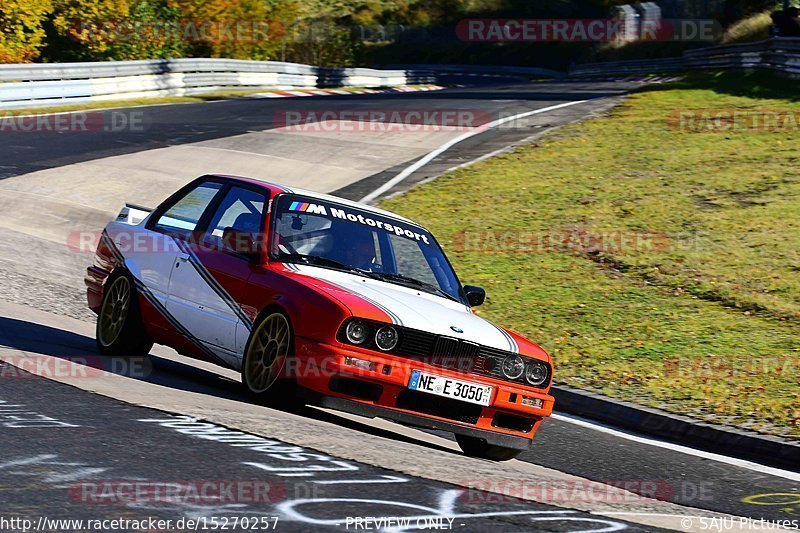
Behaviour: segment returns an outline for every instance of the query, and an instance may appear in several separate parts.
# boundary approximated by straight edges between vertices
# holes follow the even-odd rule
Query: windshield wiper
[[[322,256],[309,255],[296,253],[284,253],[277,256],[281,260],[295,262],[300,262],[315,266],[327,267],[345,271],[357,273],[369,277],[376,277],[373,272],[362,269]]]
[[[401,283],[409,284],[433,293],[438,294],[451,300],[461,303],[458,299],[435,285],[422,281],[415,278],[399,274],[387,273],[373,273],[377,277],[385,281],[393,281]]]

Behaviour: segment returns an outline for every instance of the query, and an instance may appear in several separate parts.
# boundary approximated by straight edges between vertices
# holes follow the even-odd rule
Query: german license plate
[[[410,389],[484,406],[490,405],[493,387],[459,380],[431,374],[413,369],[408,387]]]

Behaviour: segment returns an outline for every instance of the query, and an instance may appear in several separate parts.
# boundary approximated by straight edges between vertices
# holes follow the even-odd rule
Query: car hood
[[[309,265],[287,264],[287,268],[310,278],[313,285],[315,279],[343,290],[366,301],[390,316],[396,325],[465,340],[506,351],[519,352],[519,348],[516,342],[506,330],[474,314],[468,306],[445,298],[411,288],[349,273]]]

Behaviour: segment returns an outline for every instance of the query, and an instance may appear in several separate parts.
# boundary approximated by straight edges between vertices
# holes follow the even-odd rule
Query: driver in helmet
[[[359,269],[371,271],[376,270],[377,265],[376,248],[374,238],[372,233],[369,229],[354,228],[351,226],[345,231],[340,232],[336,241],[337,250],[342,262],[348,265]]]

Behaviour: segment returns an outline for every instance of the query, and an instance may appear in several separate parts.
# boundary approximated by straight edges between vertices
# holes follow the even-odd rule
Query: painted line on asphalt
[[[359,200],[360,203],[370,203],[384,194],[403,181],[416,171],[437,157],[451,148],[467,139],[511,121],[587,102],[594,99],[573,101],[546,107],[506,117],[484,124],[449,141],[438,148],[432,151],[405,169],[375,190]]]
[[[568,415],[552,413],[551,417],[556,420],[562,421],[617,437],[644,444],[719,462],[761,473],[794,481],[800,481],[800,473],[771,467],[749,461],[695,449],[685,446],[638,435],[613,428],[599,423]]]
[[[554,130],[563,126],[559,125],[544,129],[522,140],[510,145],[498,149],[486,154],[477,157],[471,160],[449,168],[444,172],[446,173],[471,166],[493,157],[507,153],[532,142],[536,139]],[[433,177],[419,183],[426,183],[435,179],[434,177]]]
[[[757,472],[800,482],[800,474],[786,470],[770,467],[753,462],[695,449],[689,447],[658,440],[629,433],[614,429],[608,426],[576,417],[553,413],[552,418],[636,442],[666,449],[735,466]],[[493,121],[453,139],[428,154],[402,171],[393,178],[361,199],[360,203],[368,203],[375,200],[400,183],[417,170],[460,142],[510,121],[598,99],[598,98],[568,102],[514,115]],[[469,165],[507,150],[507,147],[485,155],[465,164]]]

